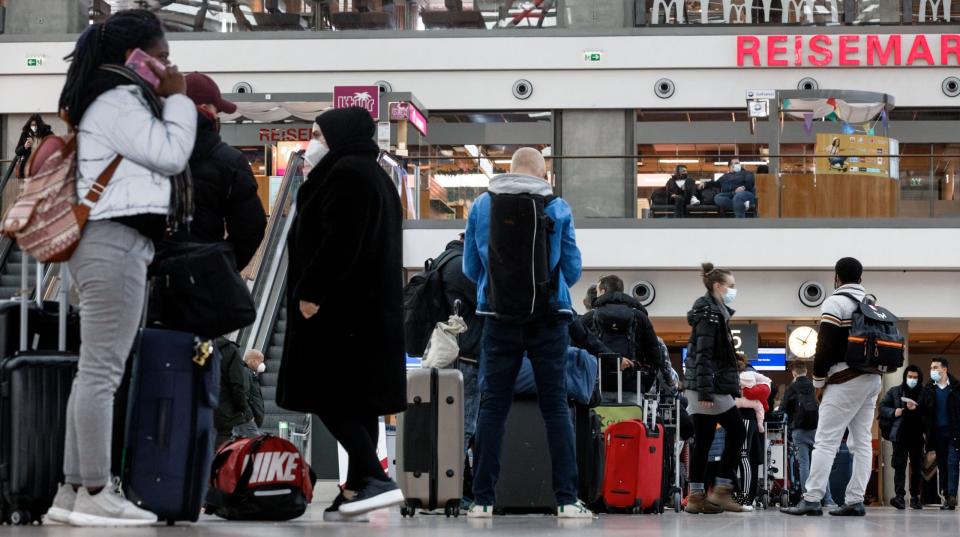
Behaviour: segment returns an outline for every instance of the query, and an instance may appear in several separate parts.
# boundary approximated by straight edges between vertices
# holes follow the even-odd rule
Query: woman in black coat
[[[404,502],[398,486],[385,475],[376,452],[379,416],[404,411],[406,404],[405,358],[402,329],[402,210],[397,190],[377,162],[379,148],[373,140],[377,128],[367,111],[361,108],[330,109],[316,119],[313,137],[304,157],[313,167],[297,194],[296,212],[288,240],[289,264],[287,286],[288,323],[284,353],[278,377],[277,404],[285,409],[316,414],[349,454],[349,468],[346,489],[324,515],[325,520],[340,520]]]
[[[15,149],[15,154],[19,160],[17,172],[18,177],[24,177],[26,170],[26,166],[34,146],[40,142],[43,138],[52,134],[52,128],[44,122],[40,114],[32,114],[28,120],[24,125],[17,145]]]
[[[695,443],[690,465],[690,495],[687,508],[688,513],[716,514],[725,511],[739,512],[752,509],[738,504],[732,497],[734,479],[746,433],[744,425],[733,398],[740,396],[740,383],[737,359],[729,324],[734,311],[729,306],[736,296],[736,286],[733,274],[727,270],[716,268],[710,263],[703,263],[702,280],[708,292],[697,300],[688,314],[688,322],[692,329],[686,366],[686,396],[689,401],[688,411],[693,417],[695,429]],[[705,476],[709,452],[718,424],[724,428],[726,433],[724,449],[720,465],[721,471],[708,498],[705,493]]]

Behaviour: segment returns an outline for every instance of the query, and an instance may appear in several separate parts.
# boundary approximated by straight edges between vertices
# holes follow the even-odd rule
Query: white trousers
[[[882,383],[880,375],[869,374],[860,376],[842,384],[831,384],[826,387],[822,399],[810,472],[806,485],[805,499],[809,502],[819,503],[825,494],[834,460],[845,432],[849,430],[847,445],[853,458],[852,476],[846,490],[845,504],[861,503],[871,474],[872,466],[872,426],[875,415],[876,406]]]

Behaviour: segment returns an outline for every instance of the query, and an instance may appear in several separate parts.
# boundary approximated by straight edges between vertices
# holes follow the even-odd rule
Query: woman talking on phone
[[[740,505],[732,498],[733,482],[746,432],[744,424],[733,399],[740,396],[740,379],[735,348],[729,324],[734,311],[729,306],[736,297],[736,281],[730,271],[714,267],[712,263],[703,263],[701,275],[707,294],[697,299],[687,317],[692,330],[685,373],[686,397],[689,401],[688,412],[692,415],[695,427],[695,444],[690,463],[690,494],[686,511],[691,514],[716,514],[725,511],[739,512],[752,509]],[[709,496],[706,495],[704,479],[710,450],[718,424],[724,428],[726,433],[724,449],[720,466],[721,470]]]
[[[64,470],[65,482],[58,491],[47,519],[79,526],[132,526],[156,523],[157,517],[125,499],[110,474],[113,401],[138,329],[144,301],[147,267],[154,255],[153,242],[186,223],[190,214],[188,183],[182,175],[194,146],[197,115],[193,102],[185,96],[185,78],[168,62],[169,48],[159,19],[146,9],[117,12],[104,22],[92,25],[83,32],[67,59],[71,61],[59,103],[62,116],[77,130],[77,189],[81,199],[109,166],[116,168],[99,201],[94,205],[80,242],[68,265],[79,290],[81,313],[81,339],[80,360],[67,408]],[[123,67],[130,57],[144,54],[152,58],[128,68]]]

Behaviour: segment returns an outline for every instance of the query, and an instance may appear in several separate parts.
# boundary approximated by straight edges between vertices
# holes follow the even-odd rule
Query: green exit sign
[[[584,61],[589,62],[598,62],[602,61],[602,52],[598,51],[589,51],[584,53]]]
[[[911,186],[917,187],[923,185],[923,179],[921,178],[911,178]]]
[[[37,68],[43,65],[43,56],[31,56],[26,58],[26,66],[29,68]]]

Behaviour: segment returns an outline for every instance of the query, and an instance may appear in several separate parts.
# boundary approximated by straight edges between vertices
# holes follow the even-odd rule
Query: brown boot
[[[685,510],[688,514],[718,514],[723,512],[723,508],[707,500],[705,493],[702,491],[692,493],[688,496],[687,503]]]
[[[744,510],[740,504],[732,497],[733,487],[728,485],[715,485],[706,501],[721,507],[724,511],[731,512],[743,512]]]

